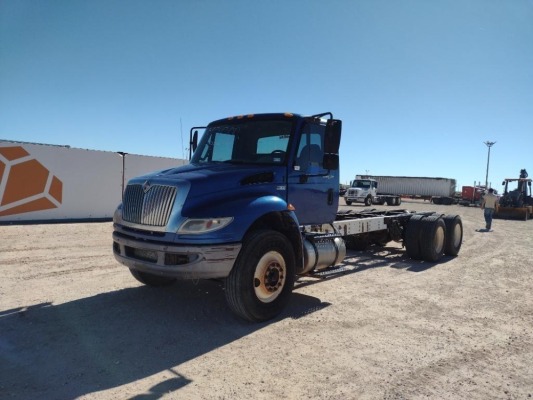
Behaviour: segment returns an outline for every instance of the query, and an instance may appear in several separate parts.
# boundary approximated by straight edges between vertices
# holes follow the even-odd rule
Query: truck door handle
[[[331,189],[328,189],[328,205],[332,205],[333,203],[333,198],[334,192],[333,188],[329,188]]]

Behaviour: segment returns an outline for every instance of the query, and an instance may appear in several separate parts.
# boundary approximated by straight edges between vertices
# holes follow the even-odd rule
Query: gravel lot
[[[533,397],[533,262],[533,221],[495,220],[492,233],[477,232],[484,224],[481,209],[454,206],[439,206],[415,201],[403,203],[401,207],[412,210],[431,210],[463,216],[464,240],[459,256],[434,264],[409,260],[398,245],[361,252],[350,252],[346,262],[349,270],[322,280],[307,278],[298,282],[289,306],[277,320],[253,325],[237,319],[227,308],[220,282],[180,282],[170,288],[156,289],[142,286],[111,256],[111,223],[0,226],[0,399],[420,399],[529,399]]]

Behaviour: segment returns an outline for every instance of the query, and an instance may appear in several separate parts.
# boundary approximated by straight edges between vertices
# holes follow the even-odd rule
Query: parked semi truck
[[[362,178],[357,176],[345,193],[344,197],[346,205],[350,205],[355,202],[363,203],[367,206],[371,206],[373,204],[382,205],[386,203],[388,205],[401,205],[401,199],[400,195],[379,193],[379,182],[372,178]]]
[[[458,203],[464,206],[479,206],[481,202],[483,196],[488,189],[484,185],[473,183],[475,184],[472,186],[467,185],[462,187],[461,198]]]
[[[455,200],[456,180],[447,178],[417,177],[395,176],[381,176],[357,175],[351,186],[345,196],[346,204],[350,204],[353,202],[362,202],[367,205],[376,204],[380,204],[397,205],[401,204],[401,197],[420,198],[426,200],[430,200],[436,204],[453,204]]]
[[[282,311],[289,300],[296,279],[301,276],[320,274],[341,267],[347,249],[393,241],[402,242],[410,258],[436,262],[444,255],[456,256],[460,250],[463,232],[462,220],[459,215],[443,215],[430,212],[420,213],[396,209],[390,212],[370,211],[366,212],[338,211],[339,191],[339,149],[342,123],[329,112],[310,116],[284,113],[249,115],[216,120],[205,127],[191,129],[191,147],[194,151],[189,165],[157,172],[131,179],[125,189],[123,198],[114,215],[113,250],[115,258],[127,267],[138,281],[151,286],[171,285],[175,280],[222,279],[225,285],[225,296],[230,309],[239,316],[250,321],[263,321],[272,318]],[[205,130],[198,144],[198,132],[200,128]]]

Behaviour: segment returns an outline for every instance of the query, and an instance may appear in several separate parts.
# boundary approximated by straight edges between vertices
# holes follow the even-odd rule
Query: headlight
[[[223,228],[229,224],[233,221],[233,217],[226,217],[222,218],[196,219],[187,219],[178,229],[177,233],[182,234],[201,234],[218,230]]]
[[[122,219],[122,208],[123,204],[121,202],[118,207],[115,210],[113,217],[113,222],[115,223],[119,223]]]

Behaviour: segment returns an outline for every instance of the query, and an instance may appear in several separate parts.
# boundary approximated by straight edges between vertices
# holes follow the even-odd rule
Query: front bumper
[[[241,248],[241,243],[234,243],[203,246],[164,244],[139,240],[117,232],[113,232],[113,252],[116,260],[129,268],[162,276],[180,279],[201,279],[224,278],[228,276]]]
[[[365,197],[361,197],[352,195],[345,195],[344,197],[345,201],[358,202],[363,202],[365,201]]]

